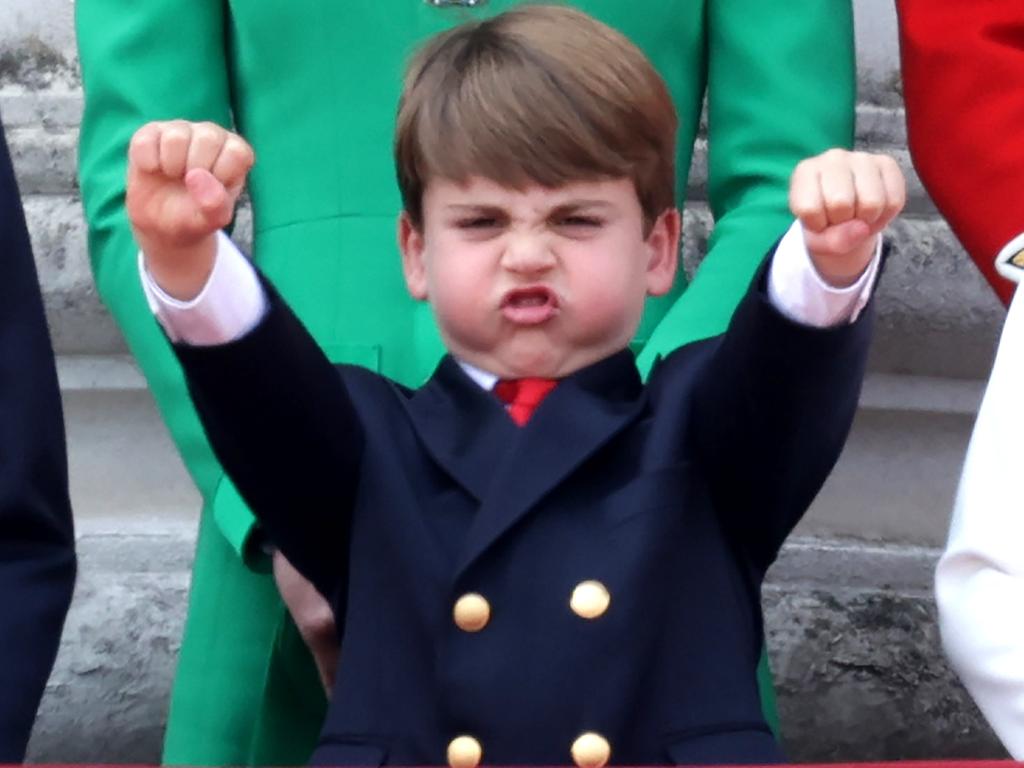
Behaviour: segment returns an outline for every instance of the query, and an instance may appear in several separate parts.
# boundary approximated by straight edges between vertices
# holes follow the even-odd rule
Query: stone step
[[[115,527],[130,521],[151,524],[161,531],[171,522],[197,522],[201,499],[156,411],[148,390],[66,390],[63,395],[67,433],[70,489],[76,520],[105,520]]]
[[[87,246],[87,236],[80,198],[73,195],[25,195],[23,202],[54,347],[58,355],[107,355],[125,352],[125,346],[121,333],[98,297],[91,271]],[[238,240],[245,249],[251,240],[251,217],[247,208],[243,208],[237,216],[235,233]]]

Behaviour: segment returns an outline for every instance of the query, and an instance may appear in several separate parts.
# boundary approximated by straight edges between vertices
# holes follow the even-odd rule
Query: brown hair
[[[427,181],[433,177],[461,181],[480,175],[506,186],[521,188],[532,182],[551,188],[582,179],[632,178],[648,225],[664,210],[674,206],[676,114],[666,86],[645,56],[626,37],[576,9],[539,5],[522,7],[483,21],[465,24],[434,37],[417,53],[407,70],[398,115],[395,142],[395,163],[404,206],[416,226],[422,226],[422,197]]]

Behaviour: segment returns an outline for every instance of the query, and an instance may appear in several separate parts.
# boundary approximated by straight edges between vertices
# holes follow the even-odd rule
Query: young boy
[[[765,571],[840,453],[856,404],[870,332],[866,303],[878,268],[878,234],[903,205],[902,178],[889,159],[834,151],[800,164],[793,176],[791,205],[800,218],[769,257],[725,336],[684,347],[663,360],[643,386],[627,346],[640,321],[645,296],[667,292],[676,274],[680,219],[673,200],[674,111],[662,81],[628,40],[579,12],[536,5],[436,37],[414,60],[407,74],[396,134],[396,158],[404,205],[398,230],[404,276],[413,297],[430,302],[450,354],[423,388],[410,390],[359,368],[331,366],[282,300],[221,234],[253,159],[243,140],[214,126],[159,122],[140,128],[131,145],[127,207],[139,244],[145,289],[184,366],[197,407],[220,458],[281,551],[331,600],[341,635],[341,659],[316,764],[552,764],[767,763],[782,757],[760,713],[754,670],[763,636],[758,593]]]

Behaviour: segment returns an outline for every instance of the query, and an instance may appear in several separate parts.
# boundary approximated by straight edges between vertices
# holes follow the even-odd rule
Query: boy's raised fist
[[[126,209],[134,234],[146,258],[147,267],[162,288],[178,298],[191,298],[201,287],[210,271],[216,251],[215,233],[231,221],[235,204],[254,161],[253,151],[241,137],[213,123],[193,123],[176,120],[148,123],[136,132],[130,143],[126,195]]]
[[[855,282],[871,261],[881,232],[904,207],[906,194],[904,177],[897,163],[890,156],[832,149],[822,154],[798,163],[790,181],[790,209],[803,226],[805,242],[816,269],[825,281],[834,286],[846,286]]]

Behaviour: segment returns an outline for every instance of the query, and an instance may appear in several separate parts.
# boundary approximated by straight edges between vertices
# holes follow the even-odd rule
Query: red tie
[[[494,392],[503,401],[508,404],[508,412],[513,421],[520,426],[524,426],[542,401],[553,390],[558,380],[542,378],[523,378],[512,380],[502,380],[495,385]]]

